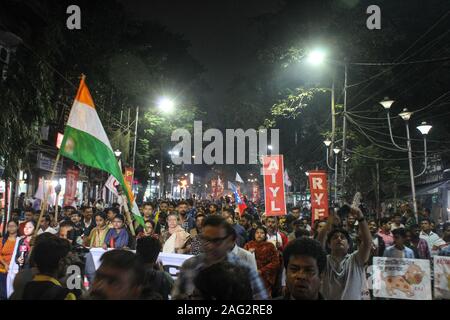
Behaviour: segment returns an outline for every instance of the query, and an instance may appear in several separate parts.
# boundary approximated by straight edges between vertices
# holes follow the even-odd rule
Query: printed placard
[[[430,260],[378,257],[374,257],[373,264],[373,292],[375,297],[389,298],[394,299],[423,300],[432,300],[430,273]]]
[[[450,257],[442,256],[434,256],[434,293],[435,299],[450,299]]]

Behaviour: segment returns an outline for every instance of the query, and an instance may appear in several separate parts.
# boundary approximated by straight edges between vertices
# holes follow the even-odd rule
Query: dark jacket
[[[164,300],[168,300],[173,287],[174,282],[171,276],[164,271],[154,269],[147,266],[145,273],[144,287],[142,297],[144,299]]]
[[[32,281],[26,284],[23,295],[23,300],[76,300],[75,295],[71,293],[69,289],[63,288],[59,282],[55,279],[47,276],[41,275],[37,275]]]
[[[285,294],[287,295],[277,297],[272,299],[273,300],[291,300],[289,295]],[[319,295],[318,300],[325,300],[321,293],[319,291]]]

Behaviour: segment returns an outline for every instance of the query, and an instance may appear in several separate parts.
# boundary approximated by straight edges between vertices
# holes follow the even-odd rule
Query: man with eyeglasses
[[[174,287],[172,294],[173,299],[182,300],[199,298],[201,296],[195,286],[194,280],[198,273],[206,268],[222,261],[226,261],[249,269],[249,275],[253,293],[254,300],[263,300],[268,298],[267,292],[261,279],[256,271],[237,256],[231,252],[235,244],[233,233],[234,229],[224,218],[218,215],[211,215],[204,220],[203,225],[202,234],[200,235],[203,251],[200,255],[193,257],[185,261],[182,266],[177,280]]]

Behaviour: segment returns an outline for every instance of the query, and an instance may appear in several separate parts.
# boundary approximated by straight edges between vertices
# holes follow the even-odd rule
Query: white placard
[[[190,255],[181,254],[165,253],[161,252],[158,257],[158,259],[162,264],[167,272],[170,273],[173,278],[176,279],[176,277],[182,264],[188,259],[194,256]],[[107,251],[101,248],[91,248],[90,251],[92,255],[96,271],[100,265],[100,259],[102,255]],[[107,250],[113,250],[112,248]],[[131,251],[135,252],[134,250]]]
[[[422,300],[432,300],[430,273],[430,260],[392,258],[378,257],[374,257],[373,270],[373,292],[375,297],[379,297],[395,299]]]
[[[434,293],[435,299],[450,299],[450,257],[440,256],[434,256]]]

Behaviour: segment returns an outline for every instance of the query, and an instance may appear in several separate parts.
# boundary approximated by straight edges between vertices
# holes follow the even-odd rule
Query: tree
[[[42,1],[33,21],[21,18],[24,8],[35,7],[27,1],[3,1],[2,13],[12,17],[18,7],[22,12],[17,12],[17,19],[10,19],[7,27],[18,29],[17,34],[24,39],[24,45],[19,50],[10,67],[10,77],[2,86],[0,94],[2,128],[4,134],[0,140],[0,152],[7,177],[14,176],[18,169],[19,158],[25,160],[27,152],[31,155],[40,147],[40,126],[51,124],[62,131],[76,92],[80,75],[84,73],[101,120],[114,147],[120,145],[120,139],[111,139],[118,132],[126,137],[135,132],[121,120],[121,112],[126,116],[129,108],[133,112],[136,106],[141,106],[139,122],[140,128],[137,149],[137,164],[136,177],[146,181],[148,174],[148,160],[151,153],[153,136],[145,131],[145,111],[158,95],[170,91],[186,106],[197,106],[196,96],[200,98],[206,84],[199,78],[204,68],[188,53],[189,43],[182,36],[171,33],[165,27],[153,22],[140,22],[129,20],[122,5],[117,1],[108,2],[107,6],[97,1],[80,0],[76,3],[81,7],[82,21],[82,30],[70,30],[66,28],[66,9],[72,1]],[[186,108],[186,112],[177,115],[181,116],[196,112],[194,108]],[[30,148],[35,143],[36,149]],[[127,150],[121,150],[125,155]]]
[[[323,137],[329,135],[326,124],[322,126],[316,137],[308,137],[304,140],[292,134],[302,121],[313,124],[316,118],[323,119],[323,114],[319,112],[297,114],[299,110],[305,111],[314,106],[314,100],[310,101],[308,106],[292,103],[302,101],[302,92],[293,90],[301,82],[305,88],[317,86],[311,84],[317,82],[319,88],[328,87],[334,72],[336,88],[336,103],[342,105],[343,74],[339,65],[330,64],[324,69],[312,72],[305,66],[300,66],[307,51],[319,44],[326,48],[330,59],[349,63],[349,77],[347,115],[337,108],[337,124],[342,123],[342,116],[351,117],[354,122],[349,123],[347,132],[349,163],[348,189],[344,197],[351,199],[355,184],[367,187],[366,192],[370,192],[374,175],[366,167],[375,168],[374,163],[378,158],[382,168],[403,168],[401,177],[395,172],[381,172],[381,185],[388,186],[393,180],[408,186],[409,180],[404,178],[406,166],[405,153],[395,151],[388,136],[386,116],[378,102],[386,95],[399,101],[391,108],[394,115],[406,105],[411,110],[416,110],[411,127],[417,122],[431,118],[426,112],[433,108],[436,112],[434,132],[440,137],[430,144],[434,152],[440,152],[445,159],[449,149],[444,137],[448,137],[448,121],[439,115],[448,103],[443,98],[446,91],[443,81],[448,81],[449,74],[445,71],[450,62],[438,58],[448,55],[449,50],[441,38],[446,38],[445,23],[449,7],[445,1],[436,0],[425,5],[419,1],[413,1],[408,8],[399,8],[399,3],[385,1],[381,2],[383,20],[381,32],[374,32],[366,28],[366,3],[361,2],[352,4],[342,1],[286,1],[278,12],[257,17],[254,22],[260,31],[260,55],[265,61],[266,70],[286,70],[286,75],[272,78],[272,83],[279,88],[272,97],[278,96],[279,103],[273,103],[272,114],[277,116],[271,124],[283,128],[287,135],[281,139],[288,147],[289,156],[284,157],[294,173],[299,166],[305,167],[307,163],[313,164],[316,158],[306,146],[311,143],[319,147]],[[393,118],[394,136],[404,137],[404,123],[400,118]],[[300,151],[292,147],[296,141],[311,153],[303,159]],[[412,132],[414,150],[421,150],[421,137]],[[397,62],[397,64],[361,65],[354,62],[387,62]],[[413,18],[412,12],[423,12],[420,22]],[[414,60],[434,59],[432,63],[409,63]],[[324,160],[317,159],[317,166],[326,167]],[[394,191],[386,189],[385,197],[391,197]],[[366,156],[366,161],[357,155],[357,151]],[[414,157],[420,162],[423,158],[420,153]],[[342,136],[337,128],[336,139]],[[372,149],[373,144],[381,146]],[[321,72],[323,77],[316,77]],[[304,86],[308,82],[312,85]]]

